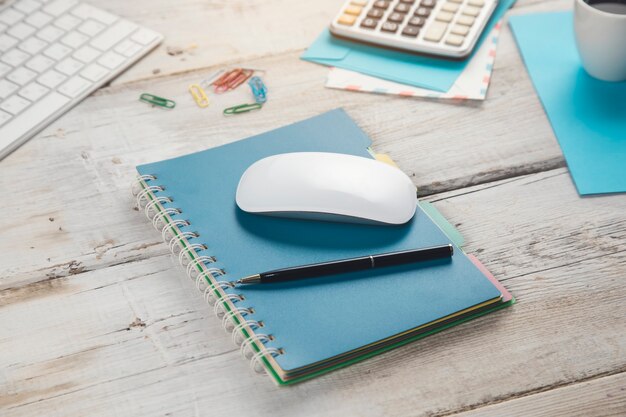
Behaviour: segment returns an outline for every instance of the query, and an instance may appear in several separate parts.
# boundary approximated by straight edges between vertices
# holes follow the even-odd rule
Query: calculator
[[[459,59],[465,58],[471,53],[496,6],[498,0],[348,0],[330,25],[330,30],[333,35],[376,45],[389,47],[410,52]]]

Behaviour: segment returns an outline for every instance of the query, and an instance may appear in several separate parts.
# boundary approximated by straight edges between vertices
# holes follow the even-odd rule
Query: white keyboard
[[[97,89],[118,75],[162,41],[162,35],[99,9],[75,0],[17,0],[0,10],[0,160]]]

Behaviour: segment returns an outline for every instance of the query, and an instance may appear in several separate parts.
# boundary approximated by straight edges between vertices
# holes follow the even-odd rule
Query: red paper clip
[[[240,68],[235,68],[234,70],[228,71],[222,75],[215,81],[211,84],[215,87],[214,88],[215,93],[223,93],[227,91],[232,90],[236,88],[242,84],[252,76],[254,72],[253,70],[244,69]]]

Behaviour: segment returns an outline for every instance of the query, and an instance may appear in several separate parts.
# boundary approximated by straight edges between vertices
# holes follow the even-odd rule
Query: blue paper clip
[[[248,82],[257,103],[265,103],[267,99],[267,88],[259,76],[253,76]]]

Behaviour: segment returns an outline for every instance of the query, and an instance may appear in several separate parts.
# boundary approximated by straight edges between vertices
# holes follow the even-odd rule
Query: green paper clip
[[[139,100],[144,102],[169,109],[173,109],[176,104],[174,101],[156,96],[148,93],[144,93],[140,95]]]
[[[245,104],[239,105],[224,109],[223,114],[226,115],[238,114],[243,113],[262,108],[262,104],[258,103],[253,103],[251,104]]]

